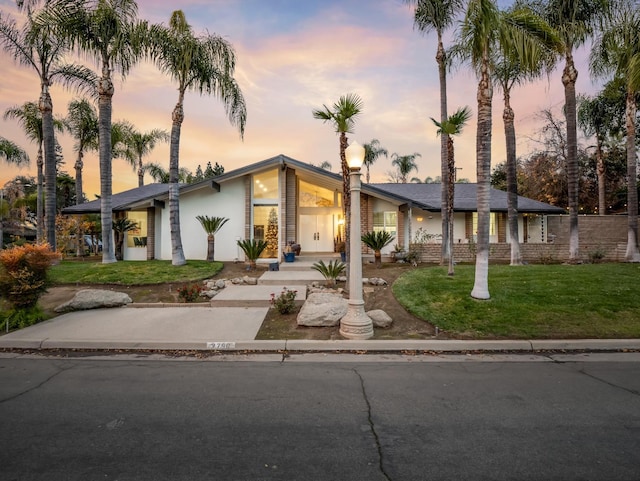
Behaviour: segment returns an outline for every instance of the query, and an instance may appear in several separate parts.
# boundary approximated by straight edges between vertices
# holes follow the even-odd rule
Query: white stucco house
[[[290,240],[300,244],[303,253],[323,253],[334,252],[338,243],[344,239],[344,219],[342,209],[342,176],[283,155],[279,155],[194,184],[181,184],[179,192],[181,235],[186,259],[206,259],[207,236],[195,216],[202,215],[225,217],[230,219],[216,235],[215,258],[221,261],[244,260],[243,254],[236,241],[249,238],[264,239],[270,243],[264,257],[280,260],[285,246]],[[431,242],[439,242],[438,235],[441,231],[440,200],[441,184],[366,184],[362,185],[361,200],[362,231],[387,230],[397,238],[387,249],[388,253],[396,243],[406,248],[417,234],[427,234]],[[138,230],[128,232],[124,248],[124,260],[171,259],[171,241],[169,227],[168,184],[151,184],[112,195],[114,217],[125,216],[138,223]],[[563,214],[563,209],[519,196],[520,243],[547,243],[546,216],[550,214]],[[477,219],[476,210],[476,184],[455,184],[454,237],[456,243],[468,243],[474,240]],[[508,239],[506,192],[491,189],[491,243],[505,243]],[[100,212],[100,200],[64,209],[63,214],[72,215]]]

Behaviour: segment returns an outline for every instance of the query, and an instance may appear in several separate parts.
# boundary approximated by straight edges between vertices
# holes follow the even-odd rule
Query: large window
[[[127,231],[127,247],[145,247],[147,244],[147,212],[137,212],[133,211],[127,213],[127,218],[137,224],[137,228],[129,231]]]
[[[301,180],[299,183],[299,207],[333,207],[336,203],[335,195],[334,191],[315,185],[309,183]]]
[[[253,199],[278,199],[278,169],[272,170],[253,175]]]
[[[397,212],[393,211],[387,211],[383,212],[375,212],[373,215],[373,232],[386,231],[395,237],[397,230]]]
[[[493,236],[497,235],[496,213],[492,212],[490,214],[490,231],[488,235]],[[478,216],[477,212],[473,212],[473,230],[474,238],[477,239],[477,235],[478,227]]]

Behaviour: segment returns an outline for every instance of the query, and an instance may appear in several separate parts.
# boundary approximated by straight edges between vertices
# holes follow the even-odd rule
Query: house
[[[180,184],[179,191],[181,235],[185,257],[189,259],[206,259],[207,236],[195,216],[202,215],[225,217],[230,219],[216,235],[216,261],[245,260],[237,244],[238,240],[250,238],[267,240],[268,246],[263,256],[281,260],[284,247],[290,240],[300,243],[303,253],[323,253],[334,252],[338,243],[344,239],[342,176],[283,155],[279,155],[194,184]],[[440,184],[363,184],[361,193],[362,231],[387,230],[397,238],[385,251],[391,251],[396,243],[406,247],[418,236],[436,243],[441,230],[440,203]],[[138,223],[138,229],[128,232],[124,248],[124,260],[171,259],[171,243],[169,227],[168,184],[150,184],[111,196],[114,216],[125,216]],[[529,199],[519,197],[520,241],[524,243],[546,243],[545,215],[563,213],[562,209]],[[474,242],[477,218],[475,210],[476,184],[455,184],[454,237],[458,243]],[[491,190],[491,242],[505,243],[508,238],[506,192]],[[100,213],[100,199],[87,203],[66,208],[63,214]]]

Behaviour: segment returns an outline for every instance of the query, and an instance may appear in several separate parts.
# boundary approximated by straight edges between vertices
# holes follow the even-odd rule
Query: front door
[[[330,214],[326,215],[300,215],[300,223],[299,227],[300,231],[300,242],[302,250],[308,252],[333,252],[334,248],[333,229],[333,215]]]

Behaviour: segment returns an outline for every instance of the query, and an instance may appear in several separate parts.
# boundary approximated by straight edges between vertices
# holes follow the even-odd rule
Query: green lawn
[[[489,271],[489,288],[492,299],[484,301],[472,299],[470,295],[474,281],[474,266],[456,266],[454,278],[447,277],[445,268],[437,267],[418,268],[403,274],[393,285],[394,295],[407,310],[446,331],[460,335],[468,335],[478,338],[496,337],[501,338],[640,338],[640,264],[595,264],[590,265],[531,265],[515,267],[503,265],[491,265]]]
[[[50,279],[53,284],[108,284],[131,285],[157,284],[168,282],[187,282],[205,279],[218,273],[224,265],[220,262],[211,262],[196,260],[189,260],[185,266],[172,266],[170,261],[150,260],[152,261],[123,261],[107,264],[96,262],[63,261],[51,268],[50,273]]]

